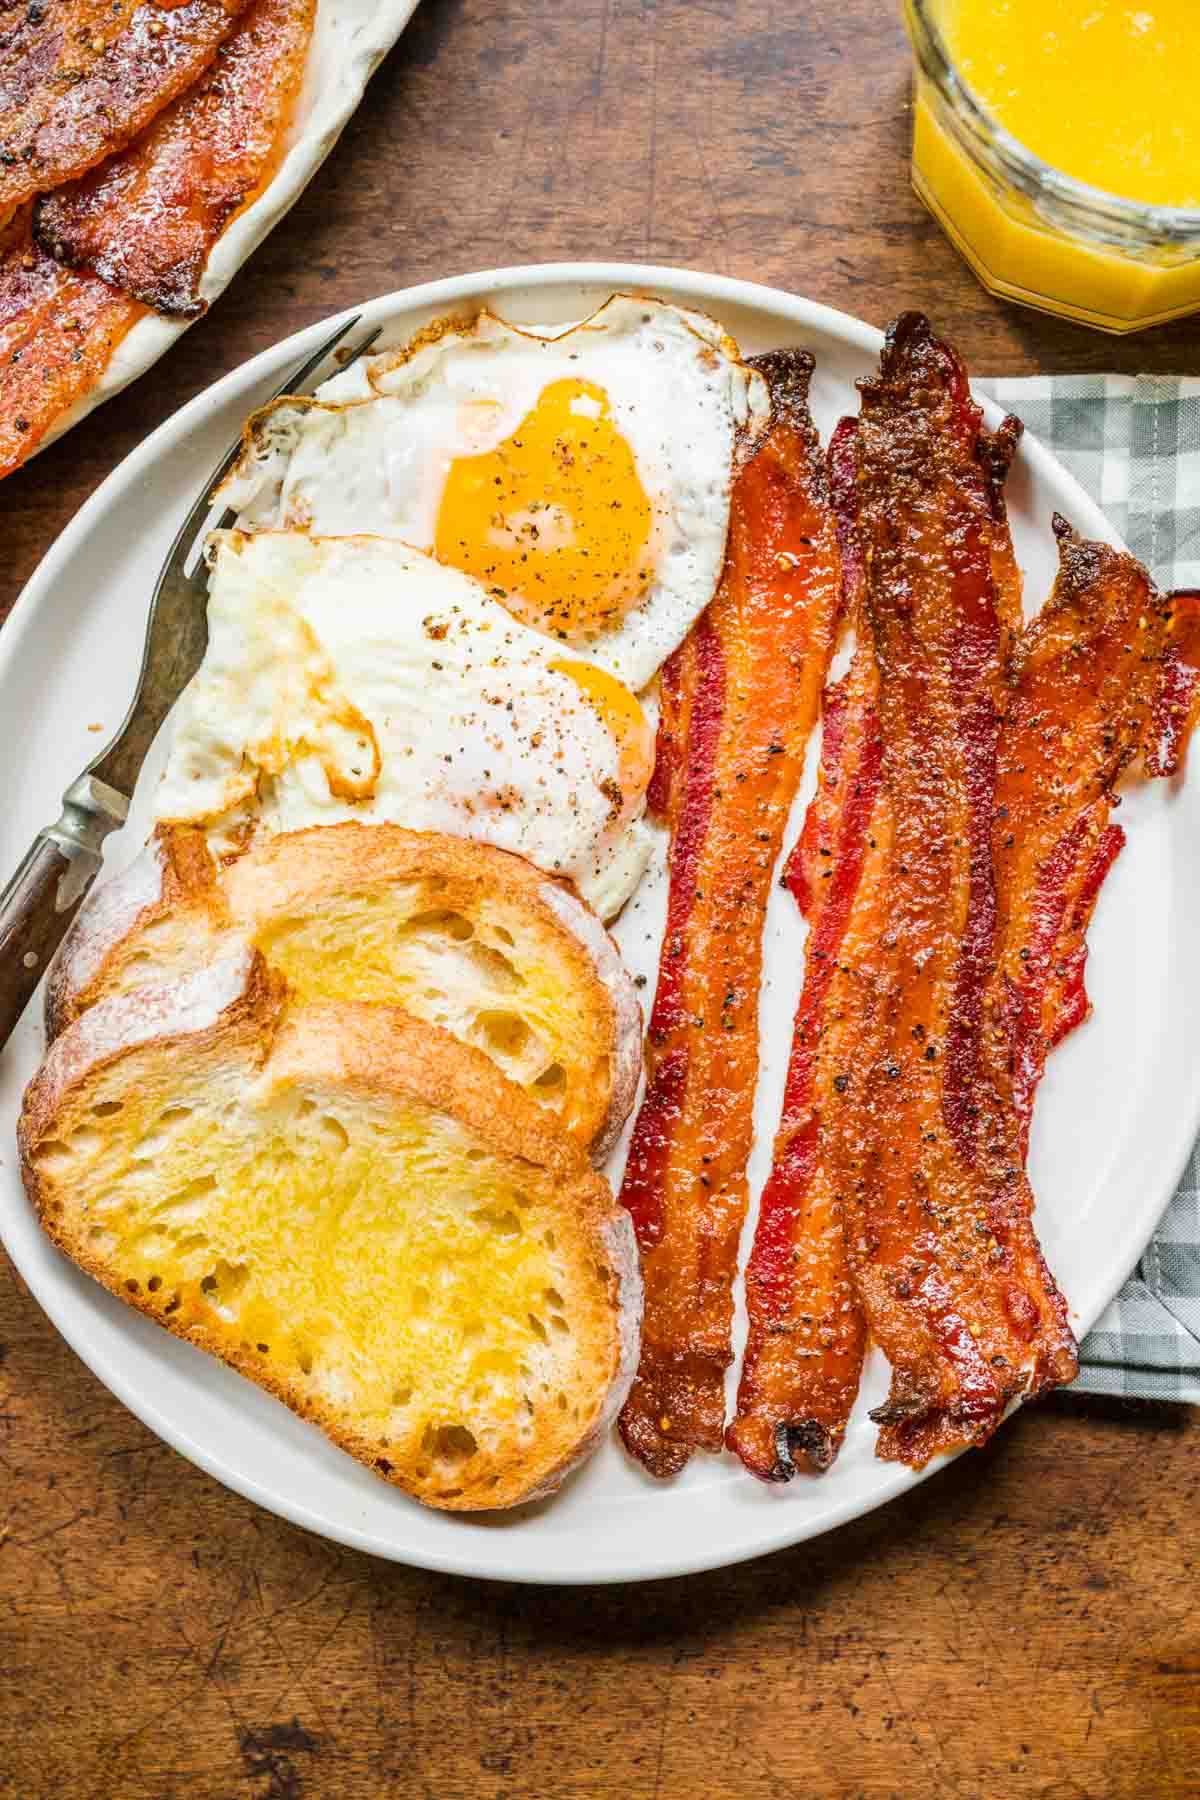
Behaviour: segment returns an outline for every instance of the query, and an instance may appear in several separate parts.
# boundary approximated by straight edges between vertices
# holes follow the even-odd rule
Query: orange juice
[[[1113,330],[1130,330],[1200,308],[1200,0],[905,0],[917,60],[913,175],[917,190],[991,290]]]
[[[1116,196],[1157,206],[1200,208],[1200,4],[1194,0],[948,0],[942,25],[947,47],[962,77],[1004,128],[1046,164]]]

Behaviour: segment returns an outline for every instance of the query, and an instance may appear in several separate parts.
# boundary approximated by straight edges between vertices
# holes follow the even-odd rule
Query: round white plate
[[[477,1576],[543,1582],[634,1580],[719,1566],[812,1536],[883,1503],[918,1480],[909,1470],[876,1462],[866,1409],[882,1393],[886,1370],[870,1366],[841,1457],[829,1474],[770,1489],[749,1478],[731,1457],[698,1457],[675,1484],[657,1485],[626,1459],[615,1439],[552,1501],[493,1518],[428,1512],[377,1479],[248,1382],[124,1307],[50,1248],[24,1199],[13,1157],[13,1120],[43,1043],[35,1008],[0,1058],[0,1230],[15,1263],[52,1321],[106,1385],[162,1437],[229,1486],[314,1531],[392,1559]],[[1089,981],[1097,1013],[1053,1058],[1039,1101],[1031,1161],[1042,1241],[1083,1334],[1122,1282],[1148,1238],[1183,1164],[1200,1116],[1200,1062],[1191,1039],[1200,991],[1200,934],[1187,918],[1187,896],[1200,888],[1200,783],[1157,783],[1128,794],[1120,814],[1131,841],[1104,890],[1093,929]],[[15,864],[37,829],[57,815],[58,796],[121,718],[137,666],[146,600],[177,523],[245,415],[330,327],[328,320],[261,355],[194,400],[135,451],[99,489],[44,559],[0,637],[0,877]],[[798,342],[816,353],[813,410],[823,432],[858,402],[852,382],[874,366],[880,334],[859,321],[778,291],[671,269],[592,264],[509,270],[454,279],[383,298],[362,309],[395,342],[436,316],[484,299],[509,318],[540,323],[581,318],[613,290],[639,289],[716,313],[748,352]],[[1032,608],[1047,593],[1055,565],[1049,520],[1060,509],[1087,535],[1111,537],[1099,511],[1042,447],[1025,440],[1009,485],[1011,520]],[[776,889],[768,917],[755,1192],[766,1171],[800,975],[800,926],[788,897]],[[617,931],[630,962],[654,981],[662,886],[651,881],[629,906]],[[135,847],[130,830],[111,842],[114,860],[127,859]]]

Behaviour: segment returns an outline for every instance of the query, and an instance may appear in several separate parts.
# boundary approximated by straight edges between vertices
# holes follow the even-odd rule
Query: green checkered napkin
[[[1084,376],[993,380],[978,383],[979,388],[1022,419],[1029,431],[1050,447],[1096,501],[1162,589],[1200,586],[1200,378]],[[1136,1270],[1083,1343],[1078,1391],[1200,1403],[1200,1143],[1194,1149],[1183,1178]]]

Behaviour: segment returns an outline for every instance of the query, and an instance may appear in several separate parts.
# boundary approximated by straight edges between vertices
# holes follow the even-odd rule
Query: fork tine
[[[362,315],[354,315],[317,348],[299,367],[290,373],[272,395],[272,399],[278,398],[289,391],[293,391],[315,373],[327,356],[336,346],[360,321]],[[362,346],[348,353],[346,363],[352,361],[361,351]],[[365,342],[373,342],[378,336],[381,328],[377,327]]]
[[[382,326],[375,328],[354,347],[347,354],[342,367],[348,367],[366,353],[378,339],[382,331]]]

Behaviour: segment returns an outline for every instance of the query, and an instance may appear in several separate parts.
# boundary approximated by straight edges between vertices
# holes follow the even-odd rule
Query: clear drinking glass
[[[948,0],[904,0],[915,62],[912,179],[917,193],[990,292],[1115,333],[1134,331],[1200,310],[1200,210],[1154,206],[1122,199],[1091,187],[1046,164],[1008,133],[976,98],[954,66],[942,28]],[[1119,76],[1114,74],[1114,104],[1119,104]]]

